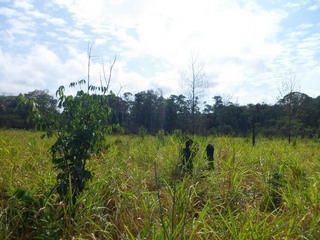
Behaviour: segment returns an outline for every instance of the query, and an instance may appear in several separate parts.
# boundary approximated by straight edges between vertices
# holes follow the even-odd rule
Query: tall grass
[[[48,150],[54,140],[40,138],[42,133],[12,130],[0,130],[0,239],[194,239],[320,239],[320,233],[320,158],[319,141],[298,139],[295,145],[289,145],[285,139],[257,139],[254,148],[247,139],[223,137],[193,137],[194,142],[198,144],[199,150],[195,157],[193,175],[186,176],[179,172],[180,151],[184,144],[180,137],[172,136],[110,136],[106,141],[106,149],[92,159],[88,166],[94,175],[86,189],[77,200],[74,206],[69,206],[60,201],[56,193],[51,191],[55,184],[56,176]],[[205,159],[205,147],[209,142],[215,146],[215,170],[211,172]]]

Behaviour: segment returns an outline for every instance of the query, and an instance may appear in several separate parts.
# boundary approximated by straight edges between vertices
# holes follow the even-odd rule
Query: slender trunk
[[[192,62],[192,110],[191,108],[192,116],[192,134],[195,134],[195,80],[196,82],[195,75],[194,65]]]
[[[256,140],[255,125],[255,123],[253,123],[252,134],[252,146],[255,146],[255,141],[256,143],[255,139]]]
[[[293,110],[292,101],[293,103],[292,96],[292,92],[290,92],[290,96],[289,109],[289,116],[288,131],[288,141],[290,145],[291,142],[291,132],[292,124]]]
[[[291,127],[292,124],[291,115],[290,113],[289,119],[288,134],[288,139],[289,145],[291,142],[291,131],[292,125]]]

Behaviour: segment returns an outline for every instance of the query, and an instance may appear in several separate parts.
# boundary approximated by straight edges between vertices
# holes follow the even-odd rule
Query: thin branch
[[[104,60],[102,56],[101,63],[102,65],[103,77],[107,85],[106,77],[105,68]]]
[[[123,86],[122,86],[120,82],[119,81],[120,88],[117,94],[118,98],[120,96],[120,92],[121,92]]]
[[[115,55],[112,63],[110,63],[109,74],[108,78],[107,78],[105,70],[105,66],[103,58],[102,58],[101,62],[102,60],[102,66],[103,76],[106,86],[106,91],[110,90],[109,89],[110,84],[112,75],[113,68],[115,64],[116,60],[116,55]]]
[[[116,56],[115,54],[113,61],[110,66],[109,71],[109,75],[108,82],[106,88],[107,86],[107,91],[109,88],[109,86],[112,74],[112,71],[116,61]]]
[[[92,42],[90,43],[89,41],[88,46],[88,65],[87,69],[88,67],[87,72],[88,70],[87,75],[88,87],[87,91],[89,94],[90,82],[90,72],[91,60],[92,54],[91,56],[92,49],[94,42]]]

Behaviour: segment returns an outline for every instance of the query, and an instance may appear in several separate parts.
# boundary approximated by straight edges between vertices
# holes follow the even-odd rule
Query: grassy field
[[[49,149],[54,139],[41,139],[41,133],[15,130],[0,130],[0,239],[320,239],[320,139],[298,139],[290,146],[285,139],[271,139],[258,138],[255,148],[251,146],[250,139],[223,137],[192,137],[199,149],[194,161],[193,176],[184,176],[179,172],[180,152],[185,143],[179,136],[111,136],[106,139],[106,147],[101,153],[89,161],[89,168],[94,174],[87,187],[75,205],[76,214],[70,214],[69,206],[59,200],[58,195],[52,190],[55,185],[57,172],[53,169]],[[211,172],[205,159],[205,148],[208,143],[215,145],[215,169]]]

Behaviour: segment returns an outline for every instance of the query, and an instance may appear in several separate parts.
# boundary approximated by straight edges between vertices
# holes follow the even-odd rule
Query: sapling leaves
[[[51,155],[54,166],[58,171],[56,189],[61,199],[66,201],[70,200],[70,193],[72,193],[72,204],[73,206],[80,193],[84,190],[86,183],[92,178],[92,173],[86,169],[86,161],[90,159],[92,155],[96,153],[100,150],[104,140],[105,134],[109,133],[112,126],[108,122],[110,111],[108,96],[105,95],[107,89],[104,87],[89,86],[87,93],[80,89],[75,96],[71,95],[65,95],[65,86],[60,86],[56,92],[57,100],[57,106],[60,110],[58,114],[54,115],[46,129],[46,136],[50,137],[55,136],[56,140],[51,147]],[[30,106],[30,114],[37,123],[42,124],[42,119],[41,113],[37,108],[35,102],[22,96],[20,102]],[[70,83],[70,87],[80,86],[86,83],[85,79]],[[104,93],[100,95],[94,94],[90,94],[90,91],[98,91]]]

